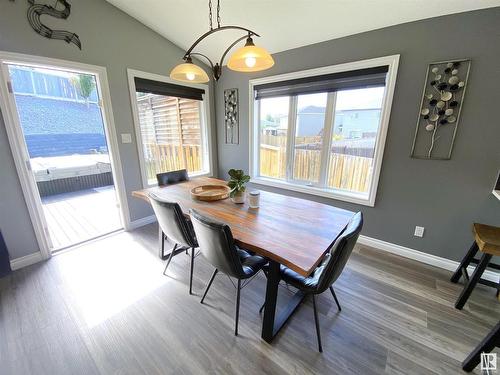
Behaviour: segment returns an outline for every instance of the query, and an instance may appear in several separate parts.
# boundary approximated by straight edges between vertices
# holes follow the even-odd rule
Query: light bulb
[[[255,66],[257,61],[255,57],[251,56],[245,58],[245,65],[250,68],[254,67]]]
[[[191,81],[195,79],[195,74],[191,72],[187,72],[189,73],[186,73],[186,78]]]

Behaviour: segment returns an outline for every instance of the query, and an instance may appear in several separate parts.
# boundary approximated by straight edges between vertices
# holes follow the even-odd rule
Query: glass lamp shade
[[[209,78],[206,72],[201,68],[191,62],[187,61],[189,62],[182,63],[176,66],[170,73],[170,78],[178,81],[194,83],[205,83],[209,81]]]
[[[245,46],[234,52],[230,58],[227,65],[229,69],[241,72],[254,72],[269,69],[274,65],[274,61],[271,55],[263,48],[255,46],[251,38],[248,38]]]

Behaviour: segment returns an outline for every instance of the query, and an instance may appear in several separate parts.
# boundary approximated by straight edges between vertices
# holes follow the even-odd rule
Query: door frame
[[[9,89],[8,71],[5,64],[23,64],[55,69],[63,69],[79,73],[93,74],[96,78],[96,85],[100,98],[100,105],[108,147],[114,184],[116,189],[120,215],[125,230],[130,229],[130,218],[121,162],[120,157],[106,68],[99,66],[58,59],[0,51],[0,107],[5,125],[12,154],[21,186],[42,258],[47,259],[51,257],[51,247],[50,238],[36,182],[32,173],[29,161],[30,160],[18,114],[14,96]]]

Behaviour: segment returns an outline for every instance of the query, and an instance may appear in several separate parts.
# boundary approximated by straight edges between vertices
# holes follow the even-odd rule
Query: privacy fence
[[[364,147],[348,146],[343,144],[332,147],[329,157],[327,175],[327,186],[331,188],[344,189],[359,192],[368,192],[373,170],[373,147]],[[294,156],[293,175],[294,179],[309,181],[318,181],[320,173],[321,153],[318,144],[320,137],[304,137],[296,139],[296,146],[294,150]],[[286,175],[286,136],[261,136],[260,157],[260,174],[266,176],[284,179]]]

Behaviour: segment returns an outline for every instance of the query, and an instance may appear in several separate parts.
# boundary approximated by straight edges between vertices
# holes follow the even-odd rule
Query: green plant
[[[245,184],[250,181],[250,176],[246,175],[245,174],[243,170],[230,169],[228,172],[230,179],[227,184],[231,189],[230,193],[230,197],[234,197],[237,193],[246,191],[245,190]]]
[[[79,95],[84,98],[88,105],[89,98],[96,87],[94,76],[85,74],[80,74],[72,77],[70,79],[71,84],[75,87]]]

